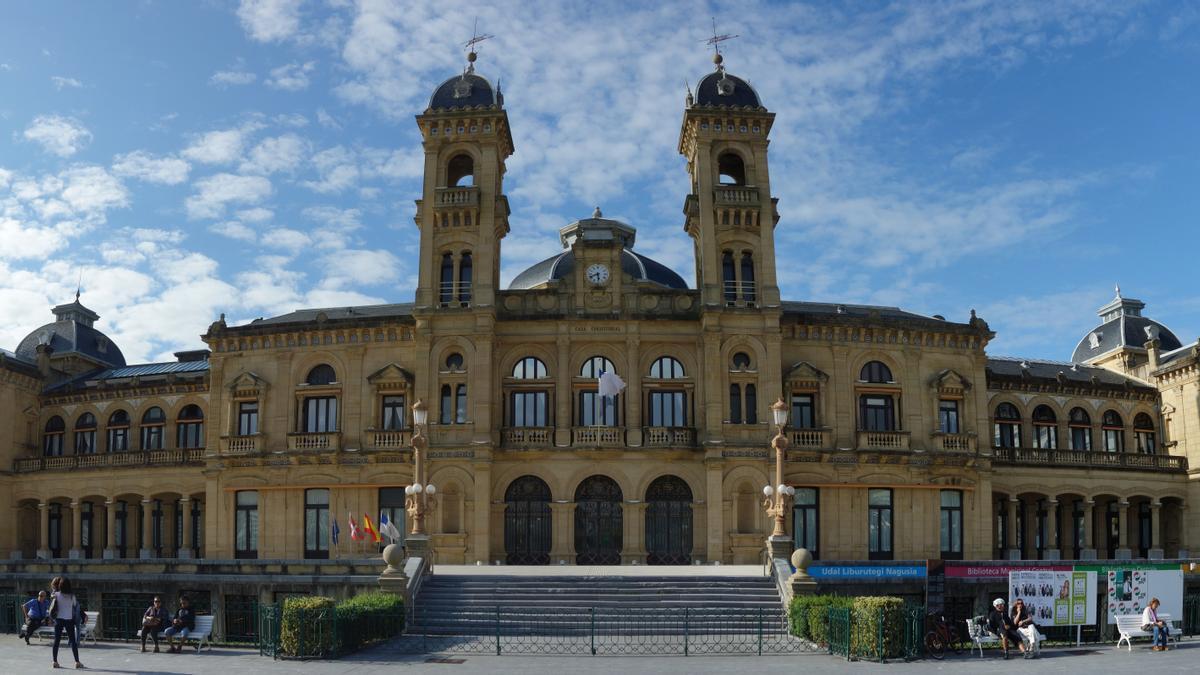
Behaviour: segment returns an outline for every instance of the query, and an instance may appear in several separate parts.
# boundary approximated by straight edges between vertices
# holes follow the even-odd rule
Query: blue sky
[[[1088,2],[743,3],[663,2],[645,10],[629,3],[212,0],[188,3],[141,1],[110,6],[83,2],[10,3],[0,22],[0,346],[10,348],[49,317],[48,306],[69,300],[81,274],[84,299],[132,361],[168,358],[173,350],[202,346],[198,337],[222,311],[235,323],[304,307],[410,301],[416,272],[413,202],[420,194],[420,141],[414,122],[436,85],[461,69],[474,18],[495,37],[480,48],[479,73],[502,82],[516,146],[505,177],[513,230],[503,243],[503,282],[558,249],[557,229],[595,207],[638,228],[638,251],[664,261],[694,283],[693,265],[680,211],[689,183],[676,144],[685,90],[713,67],[703,42],[716,15],[721,31],[741,35],[726,45],[726,66],[752,83],[777,117],[771,144],[772,189],[780,199],[779,268],[785,298],[887,304],[964,321],[972,307],[999,333],[991,353],[1066,359],[1117,283],[1188,343],[1200,334],[1200,300],[1194,256],[1199,199],[1200,3]]]

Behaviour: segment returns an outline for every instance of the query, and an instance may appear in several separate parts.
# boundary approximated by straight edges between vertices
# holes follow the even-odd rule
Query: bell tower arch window
[[[452,157],[447,164],[446,174],[446,185],[449,187],[467,187],[474,184],[474,162],[471,156],[465,153],[461,153]]]
[[[719,155],[717,163],[719,178],[719,183],[723,185],[742,186],[746,185],[746,175],[745,166],[741,156],[734,152],[725,152]]]
[[[742,299],[749,303],[753,303],[756,299],[755,278],[753,255],[748,251],[744,251],[741,258],[741,291]]]
[[[439,302],[442,306],[448,306],[452,300],[454,295],[454,261],[451,253],[447,252],[443,254],[440,269]]]
[[[723,292],[725,301],[730,304],[736,302],[737,298],[737,288],[736,269],[732,251],[727,250],[723,252],[722,263]]]

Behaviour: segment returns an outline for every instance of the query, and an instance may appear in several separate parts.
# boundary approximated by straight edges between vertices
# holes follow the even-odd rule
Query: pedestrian
[[[153,641],[155,654],[160,652],[158,633],[167,624],[169,617],[166,609],[163,605],[160,597],[155,596],[150,607],[145,611],[140,632],[141,642],[141,652],[146,653],[146,641],[149,636]]]
[[[49,615],[54,621],[54,639],[52,651],[52,668],[61,668],[57,658],[62,635],[65,631],[74,657],[76,670],[85,668],[79,659],[77,633],[77,616],[86,622],[86,614],[81,609],[72,589],[69,578],[57,577],[52,584],[57,583],[56,589],[53,593],[49,609]]]
[[[172,621],[172,625],[164,631],[168,641],[168,651],[180,654],[189,634],[195,627],[195,615],[186,596],[179,596],[179,606]],[[180,639],[180,643],[177,647],[173,641],[177,635]]]
[[[1003,656],[1006,661],[1009,657],[1009,649],[1011,644],[1016,644],[1024,655],[1025,646],[1019,635],[1011,617],[1005,610],[1005,601],[997,597],[993,602],[993,608],[989,613],[987,619],[987,629],[1000,640],[1003,648]]]
[[[38,628],[49,623],[49,601],[47,592],[41,589],[35,598],[31,599],[22,605],[22,611],[24,615],[24,624],[19,634],[19,639],[24,639],[27,645],[31,643],[29,639]]]
[[[1169,634],[1169,628],[1165,621],[1161,619],[1157,613],[1160,602],[1158,598],[1154,597],[1143,612],[1142,619],[1143,623],[1142,630],[1153,633],[1153,651],[1167,651],[1167,645]]]

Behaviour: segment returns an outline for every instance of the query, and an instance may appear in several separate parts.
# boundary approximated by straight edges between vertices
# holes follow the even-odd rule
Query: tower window
[[[454,187],[459,187],[470,186],[474,184],[474,173],[473,160],[470,155],[462,154],[452,157],[447,165],[447,186]]]
[[[470,252],[464,252],[460,258],[459,273],[458,296],[459,302],[464,304],[469,303],[471,296],[472,272],[472,260]],[[469,220],[470,215],[466,214]]]
[[[723,185],[731,185],[740,186],[746,184],[744,163],[741,157],[735,153],[729,152],[721,154],[718,158],[718,164],[719,182]]]

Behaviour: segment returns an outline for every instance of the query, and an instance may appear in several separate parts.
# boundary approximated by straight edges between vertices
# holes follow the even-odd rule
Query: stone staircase
[[[424,581],[417,598],[409,633],[432,635],[554,635],[558,636],[609,635],[757,634],[761,631],[774,636],[786,631],[786,619],[773,580],[760,577],[606,576],[552,576],[434,575]]]

